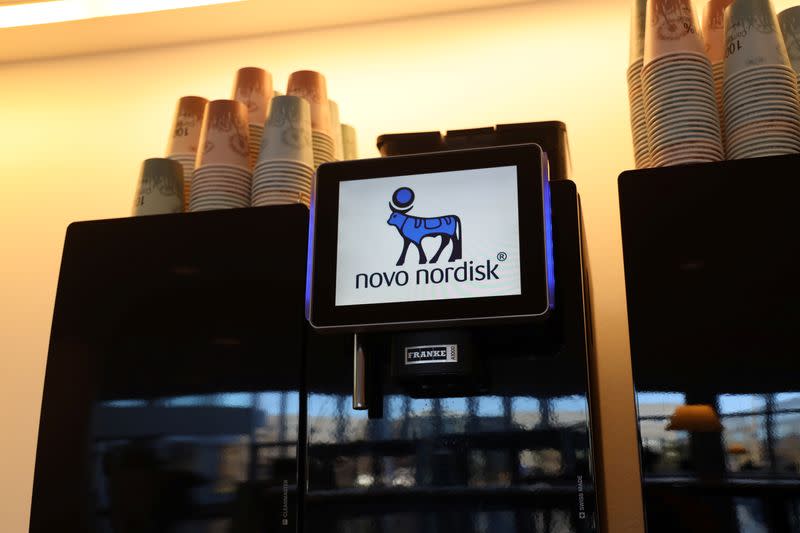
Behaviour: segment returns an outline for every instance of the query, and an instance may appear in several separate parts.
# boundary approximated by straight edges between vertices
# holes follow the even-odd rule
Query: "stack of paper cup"
[[[725,9],[733,0],[711,0],[705,4],[702,26],[706,54],[711,62],[718,110],[722,120],[722,93],[724,73],[725,45],[724,15]],[[721,129],[724,138],[724,125],[721,121]]]
[[[198,153],[195,172],[192,179],[189,211],[246,207],[250,205],[251,174],[249,163],[248,109],[240,102],[233,100],[214,100],[206,106],[200,141],[201,149]]]
[[[178,162],[167,158],[153,158],[143,161],[136,191],[133,209],[133,216],[173,213],[179,213],[184,211],[184,190],[182,165]]]
[[[262,206],[295,203],[302,203],[309,207],[314,169],[314,157],[312,146],[311,107],[305,99],[295,96],[280,96],[273,99],[262,142],[259,158],[254,171],[252,183],[252,206]]]
[[[734,159],[778,155],[800,152],[800,104],[798,100],[797,77],[790,64],[777,18],[769,0],[737,0],[726,10],[725,17],[726,39],[728,54],[725,61],[725,75],[723,93],[723,107],[726,132],[726,153],[729,159]]]
[[[346,124],[342,124],[341,129],[343,149],[343,160],[353,160],[358,158],[357,143],[356,132],[353,126]]]
[[[800,6],[794,6],[779,13],[778,17],[788,55],[793,69],[800,80]]]
[[[332,132],[334,140],[334,158],[340,161],[344,159],[343,143],[339,110],[338,104],[334,100],[329,100]]]
[[[246,67],[238,70],[233,91],[233,99],[243,103],[248,109],[248,124],[250,143],[249,147],[250,155],[250,164],[252,168],[257,160],[263,133],[264,123],[268,114],[271,100],[274,95],[272,77],[270,73],[262,69],[254,67]]]
[[[325,162],[335,161],[335,144],[331,122],[330,106],[327,94],[327,84],[323,75],[314,71],[297,71],[290,75],[287,88],[287,95],[303,97],[309,102],[311,110],[312,134],[312,146],[314,154],[314,168]]]
[[[724,156],[711,64],[704,51],[704,46],[698,31],[691,0],[648,0],[642,80],[651,164],[656,167],[699,162],[720,161]]]
[[[631,15],[630,57],[627,75],[631,129],[633,141],[636,168],[645,168],[649,166],[649,151],[645,113],[641,79],[641,75],[643,64],[646,0],[634,0]]]
[[[183,198],[188,201],[192,176],[197,155],[205,107],[208,101],[204,98],[196,96],[185,96],[179,99],[173,123],[172,130],[167,149],[167,157],[179,163],[183,167],[184,185],[184,191]]]

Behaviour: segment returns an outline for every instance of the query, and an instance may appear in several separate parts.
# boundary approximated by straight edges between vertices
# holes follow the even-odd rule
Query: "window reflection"
[[[775,467],[778,472],[796,475],[800,474],[800,409],[797,409],[793,412],[786,412],[774,415],[775,436]]]
[[[561,479],[570,487],[574,486],[575,471],[588,468],[587,445],[588,405],[584,396],[570,396],[551,398],[489,396],[416,399],[400,394],[385,395],[382,418],[369,419],[365,411],[352,411],[350,396],[327,394],[311,394],[308,401],[309,417],[309,484],[312,490],[338,488],[361,489],[401,489],[422,486],[466,486],[476,488],[499,488]]]
[[[741,394],[734,395],[732,394],[723,394],[718,397],[718,405],[719,413],[723,415],[739,415],[763,411],[765,408],[767,399],[764,395]]]
[[[118,399],[99,402],[92,411],[92,488],[96,510],[96,528],[97,532],[178,531],[210,533],[230,530],[238,524],[231,511],[238,501],[260,491],[264,506],[270,501],[269,490],[279,499],[284,481],[294,490],[297,481],[295,464],[299,413],[299,395],[294,392],[237,392],[138,399]],[[247,521],[253,517],[238,517]]]
[[[686,471],[690,469],[689,463],[690,459],[688,432],[682,431],[668,431],[666,428],[670,418],[677,408],[686,403],[685,394],[670,392],[646,392],[637,394],[637,405],[639,417],[640,436],[642,445],[642,468],[646,473],[667,475]]]
[[[742,533],[756,533],[774,531],[800,531],[800,501],[794,488],[800,477],[800,392],[749,394],[717,394],[646,391],[637,393],[637,401],[644,482],[650,497],[658,500],[687,498],[685,506],[691,506],[693,490],[716,509],[720,516],[730,515],[732,523],[725,529]],[[711,409],[721,424],[721,430],[700,430],[678,431],[667,429],[675,425],[675,413],[687,411],[689,406]]]
[[[723,434],[728,470],[733,473],[742,472],[768,471],[770,461],[765,444],[766,440],[767,420],[765,414],[753,414],[750,407],[743,413],[738,413],[723,415],[722,420],[724,429]]]
[[[724,457],[726,469],[729,475],[749,476],[758,474],[769,475],[775,474],[796,475],[800,472],[800,392],[788,392],[775,394],[723,394],[717,396],[715,408],[723,427],[718,444]],[[643,469],[650,474],[665,474],[692,473],[691,432],[667,430],[667,423],[680,406],[687,404],[685,394],[672,392],[643,392],[637,394],[637,398]]]
[[[677,407],[686,403],[686,397],[684,393],[670,392],[641,392],[637,394],[637,400],[639,415],[640,419],[656,418],[666,419],[673,414]]]

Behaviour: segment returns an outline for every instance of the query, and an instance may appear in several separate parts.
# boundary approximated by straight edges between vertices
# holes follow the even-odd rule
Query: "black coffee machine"
[[[652,533],[800,532],[800,377],[798,350],[800,314],[798,308],[797,259],[800,249],[795,202],[800,193],[797,177],[800,155],[782,156],[629,171],[620,175],[619,184],[632,364],[638,416],[638,439],[647,530]]]
[[[541,216],[520,217],[524,237],[549,215],[551,231],[544,233],[540,270],[494,284],[485,305],[469,293],[441,300],[459,319],[436,323],[429,304],[408,299],[412,286],[387,297],[405,305],[400,312],[420,317],[419,323],[370,328],[372,308],[343,316],[362,320],[357,327],[314,328],[305,320],[303,302],[322,293],[307,291],[309,211],[300,205],[76,223],[69,227],[62,263],[46,374],[29,531],[177,531],[495,532],[594,531],[599,529],[597,455],[590,413],[589,370],[594,349],[579,197],[572,181],[553,180],[542,191]],[[464,248],[448,269],[455,233],[437,261],[421,264],[414,239],[386,221],[396,211],[407,210],[408,195],[400,192],[381,199],[381,230],[388,230],[394,268],[405,236],[412,241],[405,259],[408,271],[432,284],[440,276],[478,278],[477,260],[457,273],[481,234],[472,217],[459,210]],[[539,317],[505,311],[530,308],[516,300],[488,300],[525,293],[538,285]],[[320,178],[364,166],[385,169],[387,161],[332,164],[333,174],[321,168]],[[491,248],[489,271],[507,253],[506,265],[530,252]],[[417,200],[407,217],[426,215],[425,187],[413,185]],[[314,207],[310,227],[336,223]],[[536,182],[535,175],[513,182],[526,192]],[[418,288],[435,299],[442,284]],[[444,155],[448,163],[486,157]],[[468,320],[476,310],[489,321]],[[342,308],[364,309],[346,300]],[[354,293],[344,298],[375,298]]]

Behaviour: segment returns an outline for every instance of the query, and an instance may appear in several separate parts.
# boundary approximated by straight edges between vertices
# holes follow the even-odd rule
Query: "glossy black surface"
[[[587,384],[587,358],[591,348],[591,334],[585,311],[588,307],[581,251],[580,213],[574,183],[565,181],[552,183],[557,297],[554,315],[545,324],[469,329],[481,374],[475,389],[458,393],[434,387],[424,393],[393,374],[389,355],[391,339],[375,334],[364,339],[369,359],[373,404],[369,412],[351,409],[353,336],[313,336],[309,345],[307,370],[308,404],[308,491],[306,501],[306,532],[366,533],[561,532],[593,531],[598,523]]]
[[[123,219],[72,224],[67,234],[59,282],[44,389],[30,527],[34,533],[79,532],[147,533],[154,532],[201,533],[297,530],[297,485],[303,457],[298,451],[298,435],[304,432],[301,366],[304,338],[305,257],[308,210],[294,206]]]
[[[799,224],[796,204],[800,193],[800,155],[628,172],[621,175],[619,182],[631,346],[648,532],[800,532],[800,314],[797,258],[800,254]],[[689,424],[677,409],[685,405],[703,405],[711,415]]]

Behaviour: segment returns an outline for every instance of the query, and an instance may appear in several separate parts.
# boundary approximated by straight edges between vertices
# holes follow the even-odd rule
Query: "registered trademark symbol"
[[[508,257],[506,252],[499,252],[497,255],[497,260],[502,262],[506,260],[507,258]]]

